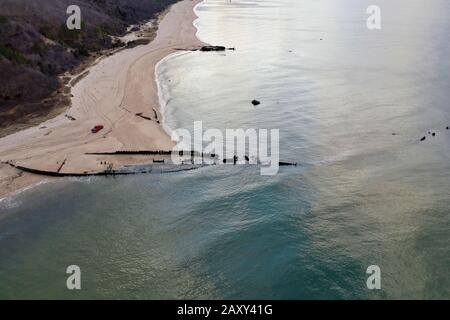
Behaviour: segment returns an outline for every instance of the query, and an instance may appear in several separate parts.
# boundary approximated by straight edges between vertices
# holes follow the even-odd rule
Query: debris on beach
[[[97,125],[91,129],[91,132],[95,134],[96,133],[102,130],[104,127],[103,125]]]
[[[261,102],[257,100],[252,100],[251,104],[252,103],[255,107],[256,106],[261,104]]]
[[[77,119],[75,118],[74,117],[67,114],[65,114],[65,117],[72,121],[75,121]]]
[[[67,158],[65,158],[61,165],[58,167],[57,172],[58,173],[60,173],[62,168],[65,164],[67,160]]]
[[[136,113],[135,115],[144,119],[147,120],[151,121],[153,119],[147,116],[144,116],[143,113]]]

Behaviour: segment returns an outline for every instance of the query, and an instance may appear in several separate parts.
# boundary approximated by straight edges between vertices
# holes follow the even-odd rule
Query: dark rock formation
[[[225,51],[226,49],[226,47],[222,46],[204,46],[199,50],[203,52],[220,51]]]
[[[279,162],[279,166],[297,166],[297,163],[283,162]]]
[[[252,100],[252,102],[251,103],[255,106],[260,105],[261,102],[257,100]]]

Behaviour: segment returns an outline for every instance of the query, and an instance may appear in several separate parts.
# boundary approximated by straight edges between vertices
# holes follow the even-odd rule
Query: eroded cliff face
[[[123,34],[128,26],[151,18],[177,0],[0,0],[0,130],[0,137],[22,127],[63,106],[69,102],[59,95],[63,90],[58,76],[67,71],[74,70],[88,59],[94,57],[104,50],[122,45],[110,36]],[[66,27],[66,21],[69,16],[66,12],[68,6],[75,4],[81,8],[82,26],[81,30],[69,31]]]

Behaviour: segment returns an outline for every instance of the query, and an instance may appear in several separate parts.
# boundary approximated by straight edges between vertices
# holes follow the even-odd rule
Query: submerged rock
[[[280,161],[279,164],[279,166],[297,166],[297,163],[285,162]]]
[[[251,103],[255,106],[260,105],[261,102],[257,100],[252,100],[252,102]]]
[[[426,139],[425,135],[420,141],[422,141],[426,140]]]

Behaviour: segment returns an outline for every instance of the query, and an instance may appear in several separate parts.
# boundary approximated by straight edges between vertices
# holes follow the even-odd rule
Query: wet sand
[[[13,134],[0,139],[0,184],[0,198],[18,190],[49,178],[22,172],[4,163],[10,161],[20,166],[47,171],[58,171],[62,173],[80,173],[101,171],[112,165],[112,168],[118,168],[126,164],[136,164],[149,161],[152,157],[134,156],[115,156],[88,155],[84,153],[107,152],[122,150],[170,150],[174,143],[163,128],[157,86],[155,80],[155,68],[158,62],[179,48],[195,48],[204,44],[197,39],[193,21],[197,18],[193,9],[202,0],[185,0],[173,5],[161,18],[155,39],[149,44],[121,51],[105,59],[88,69],[89,73],[75,84],[72,90],[72,106],[67,112],[37,126]],[[92,134],[91,129],[100,124],[104,126],[100,132]]]

